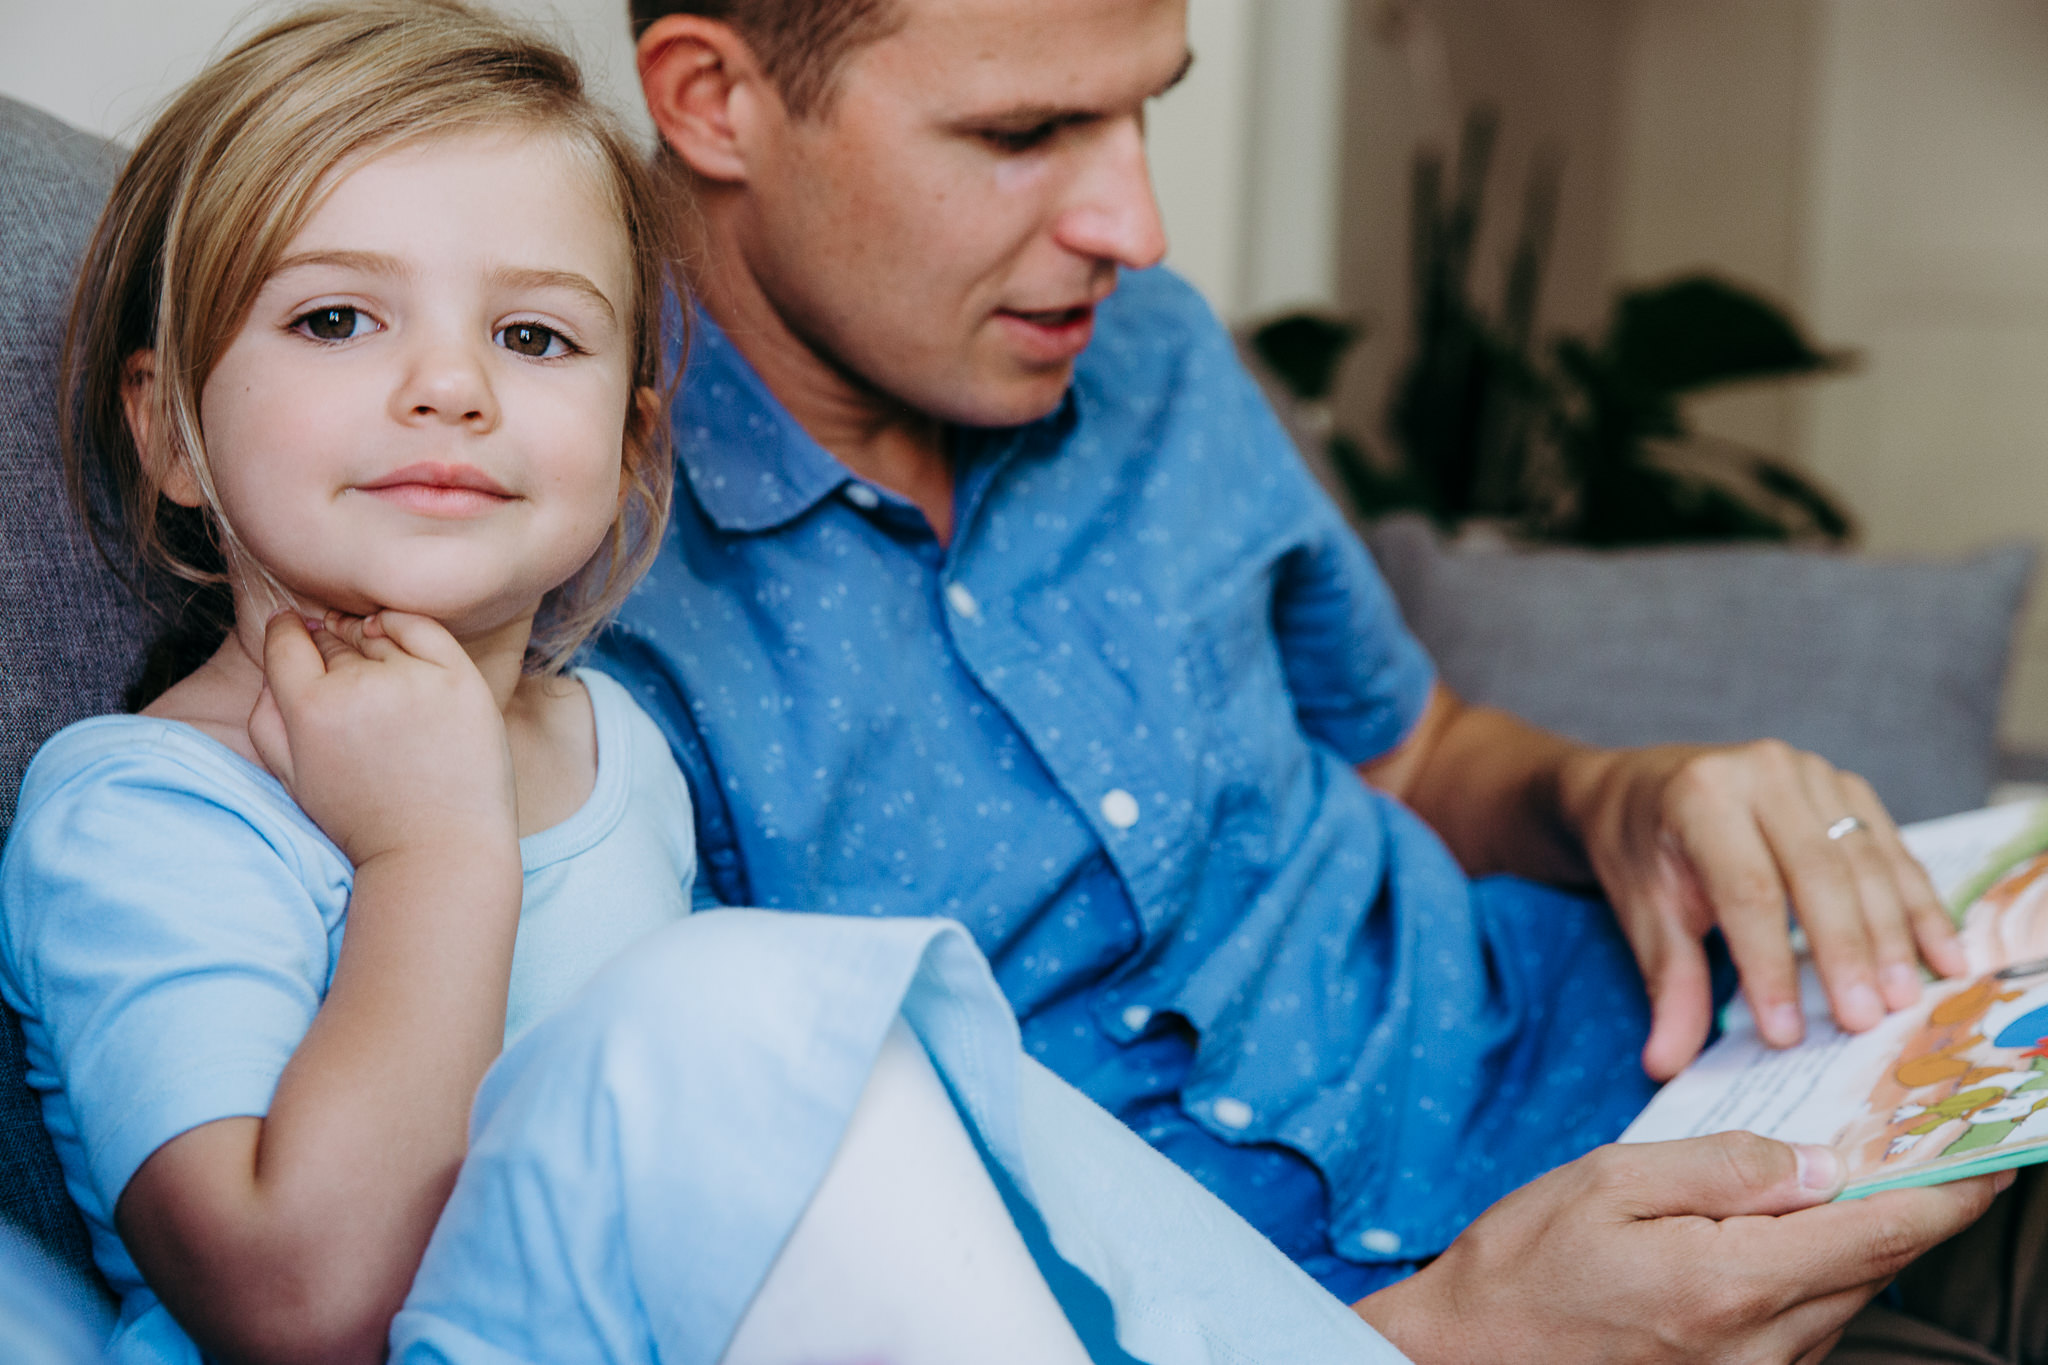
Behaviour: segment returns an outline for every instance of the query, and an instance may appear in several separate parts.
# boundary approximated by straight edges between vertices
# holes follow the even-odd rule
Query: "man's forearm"
[[[1365,780],[1403,801],[1438,832],[1470,875],[1508,873],[1559,885],[1586,886],[1594,880],[1572,810],[1581,808],[1578,792],[1597,779],[1602,753],[1493,709],[1468,705],[1438,684],[1421,721],[1399,749],[1359,768]]]

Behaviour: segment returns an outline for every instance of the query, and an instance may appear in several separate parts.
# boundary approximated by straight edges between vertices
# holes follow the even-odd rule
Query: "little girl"
[[[1021,1056],[1009,1012],[963,932],[941,921],[864,922],[740,911],[690,916],[690,797],[658,731],[616,683],[563,666],[645,567],[666,511],[663,203],[639,157],[552,47],[456,3],[376,0],[287,17],[220,60],[167,108],[120,177],[86,260],[70,355],[82,438],[68,442],[74,486],[146,581],[184,584],[174,638],[209,650],[140,712],[76,724],[47,743],[26,778],[0,875],[0,988],[22,1016],[33,1082],[101,1270],[122,1301],[115,1360],[370,1359],[468,1360],[1025,1361],[1372,1358],[1385,1344],[1133,1135]]]

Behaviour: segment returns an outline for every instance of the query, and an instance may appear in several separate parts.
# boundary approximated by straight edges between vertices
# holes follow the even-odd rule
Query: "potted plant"
[[[1557,162],[1540,158],[1530,181],[1498,311],[1490,314],[1474,297],[1471,275],[1498,119],[1484,108],[1467,118],[1449,187],[1441,155],[1426,149],[1415,158],[1412,189],[1412,299],[1415,345],[1391,396],[1383,455],[1351,432],[1328,435],[1328,454],[1358,512],[1367,519],[1415,509],[1449,530],[1482,518],[1525,538],[1607,546],[1714,540],[1847,540],[1852,523],[1834,498],[1794,466],[1768,453],[1697,437],[1685,424],[1681,402],[1691,395],[1735,383],[1813,376],[1841,370],[1850,358],[1813,347],[1786,313],[1749,287],[1713,275],[1696,274],[1620,292],[1603,335],[1539,340],[1534,327],[1557,194]],[[1339,361],[1362,333],[1355,322],[1299,312],[1271,321],[1251,334],[1251,348],[1294,398],[1325,416]]]

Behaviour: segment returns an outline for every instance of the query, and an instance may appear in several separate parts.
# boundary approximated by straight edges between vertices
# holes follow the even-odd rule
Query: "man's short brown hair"
[[[748,43],[792,115],[801,118],[828,110],[841,64],[854,50],[888,35],[902,21],[893,0],[631,0],[630,8],[636,40],[654,21],[672,14],[693,14],[729,25]]]

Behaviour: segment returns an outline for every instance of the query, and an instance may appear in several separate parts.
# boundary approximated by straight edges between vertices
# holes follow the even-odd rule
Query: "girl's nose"
[[[406,422],[445,422],[487,430],[498,421],[498,406],[484,359],[475,348],[450,342],[421,345],[408,358],[407,369],[393,396],[394,416]]]

